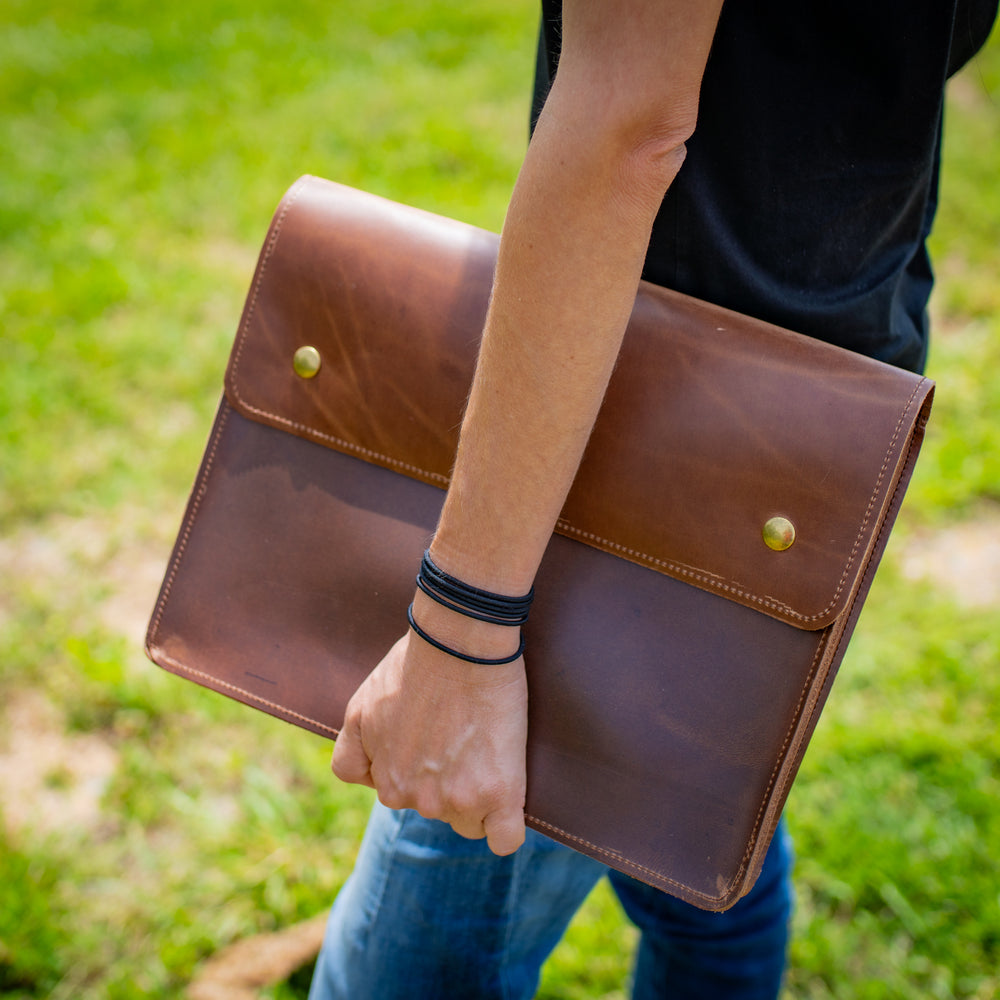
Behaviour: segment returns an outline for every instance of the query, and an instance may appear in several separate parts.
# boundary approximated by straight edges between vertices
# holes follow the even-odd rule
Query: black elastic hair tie
[[[445,645],[428,634],[416,623],[413,613],[413,607],[412,602],[407,611],[408,622],[413,631],[424,641],[451,656],[469,663],[492,666],[510,663],[518,659],[524,652],[525,644],[523,635],[517,650],[509,656],[501,658],[482,658],[463,653]]]
[[[471,586],[441,570],[433,561],[429,550],[425,550],[416,582],[418,588],[438,603],[467,617],[493,624],[508,626],[521,626],[526,623],[534,595],[534,588],[521,597],[512,597],[495,593]]]

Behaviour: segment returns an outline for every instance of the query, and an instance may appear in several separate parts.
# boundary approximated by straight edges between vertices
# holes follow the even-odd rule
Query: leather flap
[[[824,628],[843,613],[881,525],[911,444],[927,417],[934,384],[921,377],[655,286],[643,284],[601,413],[557,531],[803,628]],[[433,484],[446,488],[491,286],[498,237],[482,230],[308,176],[295,184],[278,208],[258,264],[226,376],[227,397],[240,414]],[[795,526],[795,542],[786,551],[773,551],[762,541],[763,524],[778,515]],[[293,369],[293,354],[305,344],[317,348],[322,364],[314,378],[301,378]]]

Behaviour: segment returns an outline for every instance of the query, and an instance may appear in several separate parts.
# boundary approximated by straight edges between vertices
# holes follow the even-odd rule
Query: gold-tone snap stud
[[[774,551],[784,551],[791,547],[795,540],[795,528],[793,524],[788,518],[781,516],[776,516],[771,518],[765,523],[762,533],[765,544]]]
[[[321,366],[321,358],[317,348],[310,346],[301,346],[295,353],[293,359],[293,368],[296,374],[305,379],[313,378],[318,372]]]

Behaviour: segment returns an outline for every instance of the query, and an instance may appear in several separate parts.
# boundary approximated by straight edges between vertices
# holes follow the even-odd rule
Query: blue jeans
[[[572,917],[599,878],[607,874],[628,916],[641,931],[634,978],[633,1000],[660,998],[772,1000],[778,996],[785,960],[791,902],[790,875],[792,852],[783,822],[776,833],[758,883],[750,893],[724,914],[707,913],[608,868],[529,829],[525,845],[511,857],[497,858],[488,851],[485,840],[463,840],[446,825],[409,811],[394,812],[376,803],[354,872],[335,901],[313,980],[309,1000],[429,1000],[520,1000],[534,996],[542,965],[563,934]]]

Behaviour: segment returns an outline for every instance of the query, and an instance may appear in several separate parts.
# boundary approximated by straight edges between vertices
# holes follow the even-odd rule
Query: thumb
[[[333,773],[342,781],[374,787],[370,769],[371,762],[362,744],[359,723],[355,714],[349,711],[343,728],[336,739],[331,764]]]
[[[502,856],[512,854],[522,845],[525,839],[525,825],[523,808],[511,808],[504,810],[497,810],[487,815],[482,822],[489,848],[495,855]]]

